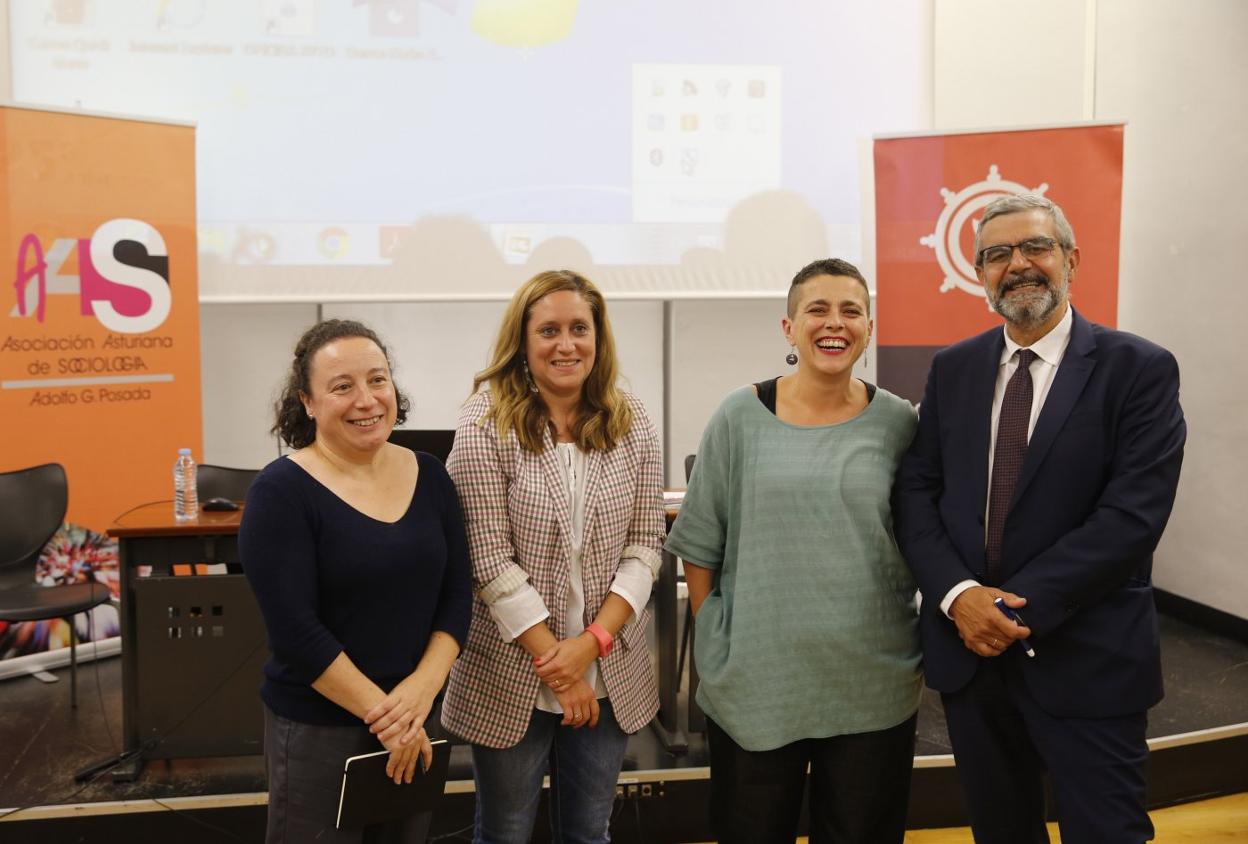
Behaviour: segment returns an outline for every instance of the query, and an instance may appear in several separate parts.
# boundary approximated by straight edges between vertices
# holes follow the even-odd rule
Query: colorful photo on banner
[[[117,542],[105,535],[77,525],[67,523],[62,526],[45,547],[36,565],[35,579],[42,587],[81,584],[93,580],[107,585],[114,601],[119,600],[120,592]],[[0,621],[0,659],[68,646],[70,642],[69,625],[63,618],[13,624]],[[110,603],[101,605],[74,617],[79,643],[97,641],[119,635],[120,623],[116,606]]]

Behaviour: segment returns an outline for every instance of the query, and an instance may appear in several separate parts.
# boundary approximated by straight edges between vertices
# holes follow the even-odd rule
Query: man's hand
[[[967,648],[982,657],[997,657],[1015,641],[1031,635],[1030,628],[1017,624],[1000,612],[993,602],[998,596],[1004,598],[1007,606],[1016,610],[1026,605],[1026,598],[996,588],[977,586],[966,590],[958,596],[950,607],[950,615],[957,626],[959,635]]]

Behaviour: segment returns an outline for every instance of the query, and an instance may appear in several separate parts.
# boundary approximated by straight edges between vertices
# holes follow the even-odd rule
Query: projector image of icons
[[[318,234],[317,243],[318,252],[325,258],[331,260],[337,260],[346,256],[350,248],[350,238],[347,232],[341,227],[331,227],[323,230]]]

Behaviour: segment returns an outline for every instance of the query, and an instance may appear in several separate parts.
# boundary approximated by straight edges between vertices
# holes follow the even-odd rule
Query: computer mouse
[[[239,509],[239,505],[235,501],[221,497],[214,497],[207,500],[203,503],[203,511],[234,511]]]

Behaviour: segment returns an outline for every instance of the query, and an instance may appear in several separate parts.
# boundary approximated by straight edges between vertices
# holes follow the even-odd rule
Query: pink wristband
[[[599,658],[606,658],[611,652],[614,645],[614,638],[600,625],[595,622],[586,627],[586,631],[590,633],[597,640],[598,646]]]

